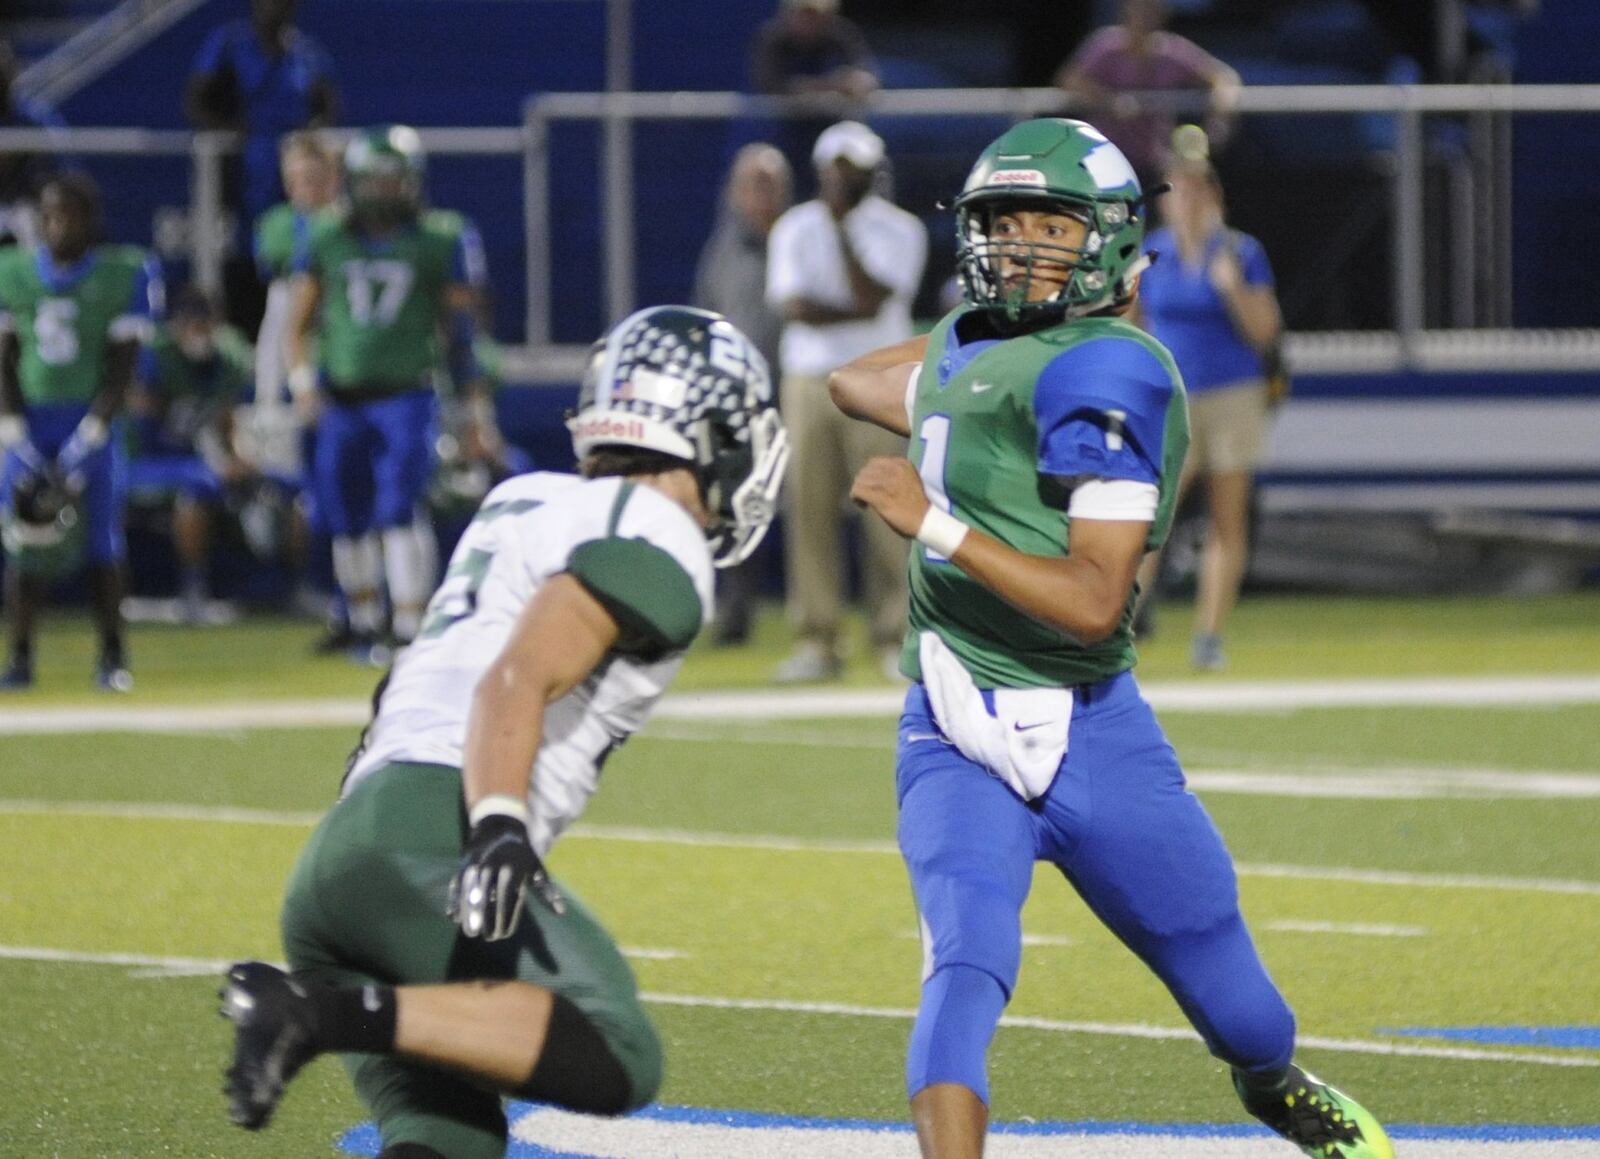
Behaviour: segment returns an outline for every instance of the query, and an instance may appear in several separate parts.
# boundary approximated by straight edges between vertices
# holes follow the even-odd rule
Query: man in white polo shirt
[[[779,684],[831,679],[841,671],[839,639],[845,581],[845,555],[839,529],[847,492],[855,472],[872,456],[904,454],[904,441],[880,429],[848,421],[830,402],[826,382],[829,372],[867,352],[912,336],[911,306],[927,257],[927,234],[921,220],[873,192],[884,160],[884,141],[863,124],[847,120],[827,128],[812,149],[819,182],[819,197],[788,210],[773,227],[768,246],[767,300],[783,316],[781,404],[793,450],[786,522],[786,582],[790,614],[797,631],[796,649],[774,673]],[[895,676],[906,613],[905,544],[878,520],[863,523],[863,583],[872,643],[886,673]]]

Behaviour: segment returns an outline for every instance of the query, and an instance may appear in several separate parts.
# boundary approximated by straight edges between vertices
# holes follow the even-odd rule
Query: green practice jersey
[[[223,414],[249,400],[254,374],[254,352],[248,340],[234,326],[217,326],[214,336],[215,349],[212,358],[197,362],[186,355],[163,326],[140,360],[139,375],[142,384],[160,401],[159,428],[143,422],[133,424],[135,438],[131,449],[134,454],[193,450],[196,437]]]
[[[336,212],[330,209],[305,213],[287,201],[271,207],[256,219],[254,237],[254,251],[258,269],[265,281],[282,278],[299,271],[307,259],[312,232],[317,221],[324,216],[332,217]]]
[[[0,325],[16,332],[20,346],[19,378],[23,399],[28,405],[89,404],[104,383],[108,345],[118,341],[147,338],[161,306],[162,286],[154,265],[142,250],[130,246],[98,245],[71,267],[57,267],[44,249],[29,251],[18,248],[0,249]]]
[[[458,214],[430,210],[413,226],[378,241],[365,236],[343,215],[314,223],[307,266],[322,288],[321,355],[331,391],[367,389],[412,390],[427,385],[426,378],[440,362],[439,322],[447,288],[456,284],[479,285],[483,279],[482,248],[475,229]]]
[[[962,342],[955,324],[964,317],[979,318],[958,309],[934,329],[912,401],[911,452],[930,498],[970,525],[1031,556],[1064,557],[1068,552],[1068,502],[1074,485],[1093,478],[1155,485],[1159,497],[1146,548],[1159,547],[1169,531],[1188,435],[1187,405],[1180,375],[1167,351],[1137,327],[1115,318],[1080,319],[1005,340],[980,335]],[[1131,595],[1119,628],[1106,641],[1088,647],[1022,612],[927,548],[913,542],[910,566],[910,629],[901,669],[920,679],[917,633],[935,630],[982,687],[1062,687],[1102,680],[1134,666]]]

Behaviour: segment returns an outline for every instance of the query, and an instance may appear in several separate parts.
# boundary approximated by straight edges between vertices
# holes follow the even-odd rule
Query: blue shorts
[[[212,469],[197,455],[159,454],[136,458],[128,464],[128,490],[133,497],[179,495],[195,502],[210,505],[221,501],[223,490],[221,481]]]
[[[1234,866],[1219,834],[1199,800],[1188,792],[1178,760],[1130,672],[1075,690],[1067,753],[1048,792],[1030,803],[943,739],[920,683],[910,687],[900,723],[897,756],[898,837],[924,928],[926,980],[946,966],[967,966],[992,976],[1009,998],[1020,967],[1021,910],[1032,884],[1035,861],[1054,864],[1097,917],[1162,979],[1214,1053],[1233,1064],[1258,1070],[1287,1063],[1293,1044],[1293,1016],[1266,973],[1240,916]]]
[[[122,514],[126,491],[126,467],[118,433],[114,430],[106,445],[86,458],[82,468],[85,484],[81,499],[85,522],[85,557],[91,564],[109,564],[121,561],[127,555]],[[48,460],[58,454],[88,410],[87,404],[47,404],[26,407],[26,416],[31,442]],[[0,473],[0,499],[9,508],[13,486],[28,470],[19,458],[7,451]]]
[[[432,442],[435,424],[435,399],[431,390],[421,389],[370,402],[346,403],[328,397],[316,434],[312,471],[314,496],[319,521],[331,536],[352,536],[409,525],[424,495],[432,467]]]

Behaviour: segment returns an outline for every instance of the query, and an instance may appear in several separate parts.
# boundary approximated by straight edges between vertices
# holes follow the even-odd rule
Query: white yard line
[[[226,971],[237,959],[208,959],[177,956],[114,952],[73,951],[31,946],[0,945],[0,960],[129,967],[133,977],[174,977],[212,975]],[[620,947],[625,956],[637,960],[671,960],[687,958],[687,953],[675,949],[642,947]]]
[[[1567,1067],[1600,1067],[1600,1057],[1571,1054],[1528,1053],[1456,1047],[1437,1047],[1384,1041],[1299,1035],[1296,1040],[1300,1045],[1351,1053],[1474,1061],[1511,1062]],[[644,1001],[660,1005],[846,1016],[910,1021],[916,1017],[915,1009],[863,1006],[850,1004],[769,999],[743,999],[665,994],[646,992],[640,995]],[[1043,1031],[1162,1040],[1200,1041],[1193,1028],[1062,1020],[1008,1015],[1001,1017],[1000,1026]]]
[[[1260,928],[1273,931],[1339,935],[1416,938],[1428,936],[1428,928],[1417,926],[1354,923],[1340,923],[1320,921],[1276,920],[1260,923]]]
[[[1259,682],[1221,681],[1158,682],[1144,686],[1145,695],[1159,711],[1252,712],[1335,707],[1411,707],[1544,706],[1600,703],[1600,675],[1575,675]],[[357,726],[367,721],[370,706],[365,699],[264,701],[202,705],[18,706],[0,709],[0,735],[32,735],[110,731],[155,732],[209,732],[253,728],[303,728]],[[893,717],[899,710],[904,693],[898,688],[881,689],[678,693],[666,697],[654,713],[658,720],[707,721]]]
[[[1387,886],[1494,890],[1600,896],[1600,882],[1579,880],[1373,870],[1350,867],[1241,863],[1235,867],[1241,876],[1351,882]],[[899,855],[894,842],[878,840],[841,840],[588,825],[581,823],[564,835],[563,840],[596,840],[782,852]],[[51,815],[121,819],[153,819],[192,822],[219,822],[308,827],[321,817],[318,813],[136,803],[60,803],[42,800],[0,799],[0,815]]]
[[[1300,1045],[1354,1053],[1484,1062],[1501,1062],[1564,1067],[1600,1067],[1600,1058],[1581,1054],[1556,1054],[1432,1046],[1376,1040],[1299,1036]],[[177,975],[221,973],[232,964],[230,960],[124,953],[95,953],[26,946],[0,946],[0,959],[22,961],[115,966]],[[647,1003],[682,1007],[811,1014],[910,1021],[916,1017],[915,1009],[773,999],[755,999],[643,992],[640,997]],[[1146,1024],[1070,1021],[1010,1015],[1001,1018],[1000,1026],[1059,1033],[1071,1033],[1157,1040],[1199,1041],[1193,1029],[1186,1027],[1159,1027]],[[676,951],[623,948],[625,954],[634,957],[676,956]]]

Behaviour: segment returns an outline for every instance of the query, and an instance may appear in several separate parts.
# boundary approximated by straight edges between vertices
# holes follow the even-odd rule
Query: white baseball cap
[[[815,142],[812,157],[815,166],[821,169],[842,157],[861,169],[874,169],[884,160],[885,146],[883,140],[864,124],[854,121],[842,121],[831,126],[822,132]]]

